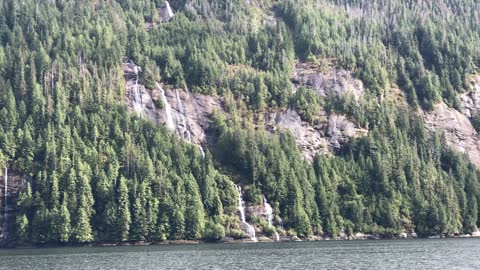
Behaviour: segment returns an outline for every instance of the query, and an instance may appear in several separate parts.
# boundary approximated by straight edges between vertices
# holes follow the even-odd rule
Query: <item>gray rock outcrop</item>
[[[189,142],[200,145],[205,142],[205,131],[208,127],[210,120],[209,116],[215,110],[222,110],[221,99],[197,94],[193,94],[177,89],[167,89],[161,83],[157,83],[155,89],[149,90],[143,85],[137,82],[137,73],[141,72],[141,68],[131,61],[123,63],[123,68],[126,87],[125,100],[130,111],[146,117],[159,125],[165,124],[170,131],[176,133],[182,138]],[[161,108],[154,104],[162,104]]]
[[[358,128],[355,124],[342,115],[332,114],[328,116],[323,116],[325,120],[324,124],[317,127],[312,126],[309,122],[302,121],[300,116],[295,110],[290,109],[267,113],[265,118],[266,128],[272,131],[288,131],[292,134],[301,150],[303,155],[307,160],[312,161],[317,154],[325,154],[341,147],[342,144],[353,138],[357,138],[366,134],[369,131]]]
[[[145,86],[139,83],[137,75],[141,72],[141,68],[131,61],[122,64],[126,86],[126,92],[125,99],[128,107],[130,111],[134,111],[140,115],[144,115],[156,122],[157,120],[157,113],[149,90],[145,88]]]
[[[442,102],[437,104],[431,112],[422,112],[423,118],[427,129],[432,132],[444,132],[447,144],[453,149],[463,153],[467,154],[472,163],[479,167],[480,167],[480,141],[476,130],[475,130],[467,116],[452,108],[450,108],[444,103]]]
[[[472,76],[469,80],[469,87],[468,91],[460,96],[461,106],[461,112],[465,115],[470,118],[480,114],[480,75],[475,75],[477,76]]]
[[[227,114],[223,109],[221,98],[190,93],[179,89],[171,89],[158,82],[155,89],[149,90],[138,82],[138,73],[142,70],[132,62],[122,64],[126,83],[126,100],[129,110],[147,117],[159,125],[165,124],[169,130],[189,142],[199,145],[206,143],[206,132],[211,121],[210,116],[213,111],[217,111]],[[315,126],[302,120],[299,114],[294,109],[268,111],[263,116],[265,129],[273,133],[284,131],[290,131],[301,150],[304,157],[311,162],[317,154],[324,154],[334,151],[350,139],[365,135],[368,131],[359,128],[343,115],[333,114],[327,115],[324,111],[321,123]],[[353,90],[359,96],[363,91],[363,85],[346,71],[335,70],[331,69],[328,74],[323,74],[316,71],[307,71],[306,66],[302,64],[302,69],[295,75],[307,84],[311,78],[315,83],[316,91],[320,94],[328,96],[345,94]],[[337,81],[342,85],[336,85]],[[332,72],[338,75],[332,75]]]
[[[351,72],[343,69],[339,69],[332,67],[323,68],[316,64],[310,63],[296,63],[295,70],[292,79],[292,81],[296,87],[303,85],[304,86],[314,89],[320,96],[329,98],[334,97],[341,97],[351,93],[356,100],[364,93],[363,82],[355,78]]]
[[[210,96],[189,93],[178,89],[163,89],[166,101],[170,105],[172,112],[174,124],[178,134],[186,139],[185,132],[188,132],[190,137],[189,141],[199,145],[205,142],[206,138],[205,132],[208,128],[210,123],[210,114],[215,110],[222,111],[221,100]],[[169,120],[167,119],[166,104],[164,104],[163,108],[160,112],[159,117],[159,123],[163,124],[167,124]],[[156,89],[152,91],[155,100],[161,96],[160,89]]]

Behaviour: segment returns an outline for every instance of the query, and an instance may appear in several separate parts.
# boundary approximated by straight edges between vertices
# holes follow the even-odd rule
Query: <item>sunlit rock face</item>
[[[202,145],[206,139],[205,131],[208,127],[210,123],[210,114],[215,110],[222,111],[221,99],[209,96],[189,93],[180,89],[174,89],[168,88],[161,83],[157,82],[154,89],[148,89],[138,81],[137,74],[141,73],[141,68],[131,61],[123,63],[123,68],[126,87],[125,100],[129,109],[133,113],[137,113],[139,116],[148,118],[158,125],[166,125],[167,129],[187,141],[192,143]]]
[[[16,217],[18,208],[16,202],[17,202],[18,194],[20,188],[25,185],[25,179],[12,170],[7,167],[0,169],[0,199],[2,212],[1,210],[0,215],[0,247],[8,247],[12,239],[15,239],[15,229]]]
[[[353,76],[352,72],[346,70],[328,66],[326,67],[322,67],[316,64],[310,63],[300,63],[302,62],[296,64],[293,76],[292,81],[296,87],[301,86],[305,86],[314,89],[320,96],[329,98],[336,97],[340,97],[349,94],[353,95],[354,98],[358,100],[360,96],[365,92],[363,82]]]
[[[460,95],[460,102],[461,112],[465,115],[470,118],[476,116],[480,114],[480,75],[476,75],[471,77],[468,81],[468,88],[466,93]]]
[[[466,154],[470,159],[472,163],[479,167],[480,167],[480,141],[477,132],[474,128],[468,117],[456,110],[447,106],[445,103],[442,102],[437,104],[431,112],[422,112],[426,128],[432,132],[443,132],[445,136],[447,144],[453,149]]]
[[[157,113],[149,90],[145,88],[145,86],[139,83],[139,77],[142,70],[141,68],[131,61],[122,64],[126,86],[125,99],[128,106],[129,110],[134,112],[140,115],[145,116],[155,121],[156,121],[157,117]]]
[[[328,115],[324,114],[322,123],[316,126],[302,120],[299,114],[294,109],[288,109],[267,113],[265,118],[266,128],[272,132],[283,131],[289,131],[293,136],[301,150],[303,155],[307,160],[312,161],[317,154],[324,154],[335,151],[348,141],[354,138],[358,138],[367,134],[369,131],[359,128],[356,124],[349,120],[344,115],[332,114]]]
[[[199,145],[206,144],[206,132],[211,122],[210,116],[214,110],[229,116],[223,109],[223,103],[222,98],[190,93],[190,92],[165,86],[161,82],[157,82],[154,89],[146,89],[138,80],[141,68],[131,61],[123,64],[124,75],[126,84],[126,100],[128,107],[131,111],[148,118],[159,125],[165,125],[167,129],[187,141]],[[306,159],[310,161],[318,154],[324,154],[334,151],[350,140],[366,135],[368,131],[360,128],[353,122],[343,115],[322,113],[320,123],[314,126],[302,120],[299,114],[293,109],[278,109],[268,111],[261,116],[265,129],[273,133],[288,131],[292,134]],[[350,72],[330,69],[327,73],[322,73],[313,67],[303,64],[297,66],[296,78],[300,80],[299,85],[304,84],[308,87],[314,87],[318,94],[328,97],[335,97],[347,94],[359,95],[363,93],[363,86],[361,82],[353,78]]]

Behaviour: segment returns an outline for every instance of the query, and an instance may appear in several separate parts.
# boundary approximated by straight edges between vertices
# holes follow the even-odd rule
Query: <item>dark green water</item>
[[[429,240],[415,240],[357,241],[353,242],[343,241],[268,243],[236,244],[209,244],[189,246],[176,246],[172,245],[139,247],[71,248],[31,249],[0,250],[0,269],[33,269],[37,270],[52,269],[362,269],[480,269],[480,239],[433,239]]]

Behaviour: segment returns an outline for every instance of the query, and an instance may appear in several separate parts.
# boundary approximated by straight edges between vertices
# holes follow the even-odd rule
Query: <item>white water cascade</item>
[[[4,176],[4,216],[3,221],[2,238],[5,239],[7,238],[8,228],[7,214],[8,208],[8,169],[9,168],[5,167]]]
[[[164,2],[164,6],[160,11],[160,16],[162,21],[165,22],[169,21],[174,15],[174,14],[168,1],[166,1]]]
[[[134,65],[134,70],[136,77],[135,85],[134,90],[134,98],[133,96],[134,102],[133,107],[135,111],[141,115],[143,115],[143,108],[142,110],[143,104],[142,99],[141,97],[138,83],[139,79],[139,71],[141,71],[138,66]]]
[[[175,90],[176,94],[177,104],[179,112],[179,119],[180,117],[178,124],[178,131],[180,134],[180,136],[188,142],[191,142],[191,134],[189,130],[188,130],[186,114],[181,100],[179,94],[178,90],[177,89]]]
[[[263,198],[266,217],[269,225],[273,227],[273,209],[271,205],[268,202],[265,196]],[[280,239],[278,232],[275,230],[274,236],[274,240],[279,241]]]
[[[177,104],[178,112],[175,112],[175,115],[172,112],[172,107],[166,98],[165,91],[157,81],[156,86],[160,91],[163,105],[165,110],[166,118],[166,124],[169,131],[173,132],[177,131],[181,138],[190,143],[192,143],[191,134],[190,130],[188,129],[186,113],[181,99],[179,93],[177,89],[175,90],[176,94],[176,100]],[[205,152],[202,146],[198,144],[201,155],[205,159]],[[174,121],[174,116],[176,117]]]
[[[172,132],[175,130],[175,126],[172,114],[172,111],[171,106],[166,98],[165,93],[165,92],[158,82],[156,82],[156,85],[158,89],[159,89],[161,93],[162,101],[165,110],[166,116],[166,121],[167,127],[170,132]]]
[[[238,193],[238,210],[240,213],[241,222],[240,223],[240,228],[245,232],[251,236],[251,240],[255,242],[257,241],[257,240],[254,227],[250,224],[246,222],[245,213],[244,202],[242,192],[242,190],[240,186],[235,185],[236,189]]]
[[[8,195],[7,190],[8,192],[8,169],[9,168],[5,167],[4,178],[4,190],[5,194],[4,192],[5,199],[4,197],[5,201],[5,210],[8,206],[8,200],[7,202]]]

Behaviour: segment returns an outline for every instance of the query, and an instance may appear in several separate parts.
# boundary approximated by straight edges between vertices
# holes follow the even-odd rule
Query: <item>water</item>
[[[240,214],[240,219],[241,219],[240,223],[240,227],[243,231],[251,236],[251,240],[253,241],[257,241],[256,235],[254,227],[250,224],[246,222],[245,210],[244,205],[245,203],[243,199],[242,190],[240,186],[235,186],[238,193],[238,204],[237,208]]]
[[[480,239],[428,239],[424,240],[347,241],[295,242],[276,243],[206,244],[190,246],[180,246],[172,245],[137,247],[79,248],[31,249],[0,250],[0,269],[34,269],[38,270],[55,269],[211,269],[355,269],[359,270],[376,269],[406,269],[410,270],[421,269],[460,269],[464,270],[473,269],[480,269]]]
[[[172,132],[175,130],[175,126],[172,114],[171,106],[166,98],[165,93],[165,92],[158,82],[156,84],[157,87],[160,91],[162,96],[162,100],[166,115],[166,121],[167,127],[170,132]]]
[[[187,119],[187,115],[177,89],[175,90],[176,94],[176,100],[177,104],[178,112],[175,112],[175,121],[174,116],[172,112],[172,106],[168,101],[165,95],[165,91],[162,89],[161,85],[157,82],[156,84],[161,93],[162,101],[164,105],[166,117],[166,123],[167,127],[170,132],[175,132],[177,129],[177,134],[188,143],[192,143],[192,136],[188,126]],[[205,157],[205,152],[201,145],[198,145],[202,157]]]
[[[8,169],[9,168],[5,167],[4,176],[4,211],[3,226],[1,238],[3,239],[7,239],[8,235],[8,190]]]
[[[263,196],[264,206],[266,217],[268,224],[273,227],[273,209],[269,203],[268,202],[265,196]],[[277,241],[280,239],[279,235],[277,231],[275,231],[274,234],[274,240],[278,240]]]
[[[135,111],[141,115],[143,115],[143,108],[142,110],[143,104],[142,99],[140,93],[139,86],[138,81],[139,83],[139,67],[135,65],[134,70],[136,77],[135,85],[134,90],[134,102],[133,106]]]
[[[5,208],[5,214],[8,207],[8,176],[8,169],[9,168],[5,167],[4,176],[4,192]]]
[[[202,146],[200,145],[199,144],[199,149],[201,154],[204,159],[205,157],[205,152]]]
[[[178,127],[180,135],[184,140],[190,143],[191,143],[191,134],[188,128],[186,116],[186,113],[179,95],[178,89],[175,90],[176,94],[177,105],[179,113],[178,115],[179,119],[178,123]]]

